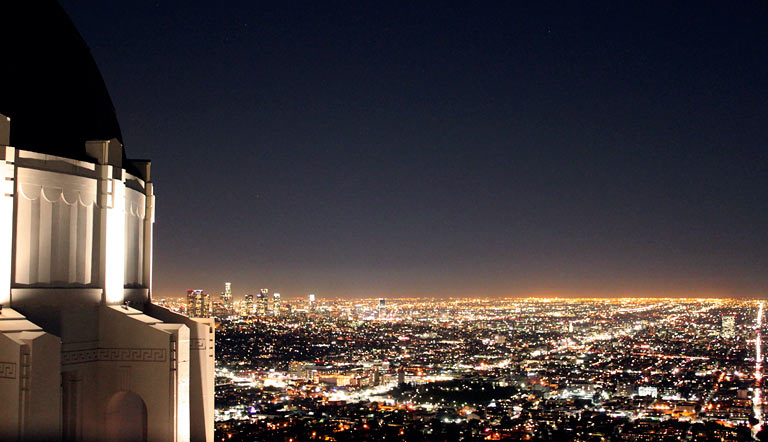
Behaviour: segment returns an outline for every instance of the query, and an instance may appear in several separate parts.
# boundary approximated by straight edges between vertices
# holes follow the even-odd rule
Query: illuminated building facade
[[[0,174],[0,306],[0,440],[90,440],[212,441],[213,433],[214,320],[192,319],[152,304],[152,250],[155,198],[149,162],[126,158],[119,126],[109,95],[87,46],[61,7],[55,1],[35,2],[8,1],[0,3],[4,34],[10,36],[0,48]]]
[[[281,297],[280,293],[273,293],[273,309],[272,311],[274,316],[280,316],[281,312],[282,305],[281,304]]]
[[[257,294],[257,312],[258,316],[267,316],[269,312],[269,305],[268,307],[269,299],[269,294],[268,289],[264,288]]]
[[[254,295],[252,294],[246,294],[244,298],[244,307],[243,316],[253,316],[255,311],[254,300]]]
[[[221,296],[221,300],[224,306],[224,308],[227,312],[231,311],[232,307],[232,298],[231,283],[226,281],[225,285],[225,289]]]
[[[211,301],[209,294],[202,290],[187,290],[187,312],[188,316],[196,318],[207,318],[211,317],[212,308]]]

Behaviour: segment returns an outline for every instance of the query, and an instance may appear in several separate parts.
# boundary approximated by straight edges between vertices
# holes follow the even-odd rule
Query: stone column
[[[107,141],[96,141],[86,142],[86,153],[97,160],[96,170],[98,179],[97,190],[97,196],[98,204],[96,210],[99,214],[99,285],[104,289],[103,302],[110,304],[120,304],[124,301],[125,269],[125,194],[124,173],[122,167],[122,145],[115,139]]]
[[[143,251],[139,252],[143,254],[142,285],[148,289],[148,297],[147,301],[151,301],[152,291],[152,270],[153,248],[153,226],[155,219],[155,199],[153,185],[151,181],[151,162],[142,160],[134,160],[133,163],[144,173],[145,187],[145,216],[143,222]]]
[[[10,118],[0,114],[0,306],[10,307],[12,274],[13,244],[14,202],[15,186],[15,149],[9,146]]]

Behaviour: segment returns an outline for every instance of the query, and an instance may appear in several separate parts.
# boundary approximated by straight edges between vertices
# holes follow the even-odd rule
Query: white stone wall
[[[141,286],[143,282],[144,260],[144,222],[146,214],[146,196],[138,191],[126,188],[125,197],[125,286],[130,287]]]
[[[213,439],[213,321],[203,323],[166,312],[167,322],[122,305],[127,295],[139,308],[156,311],[147,303],[151,286],[153,202],[153,185],[127,173],[121,166],[122,148],[116,140],[86,142],[86,150],[96,163],[52,156],[0,146],[0,180],[6,184],[0,193],[0,240],[0,250],[5,253],[8,273],[0,273],[0,302],[5,308],[0,321],[0,401],[10,406],[0,409],[0,440],[58,440],[62,437],[81,440],[104,440],[113,431],[134,430],[134,426],[113,423],[110,405],[121,406],[120,398],[131,397],[144,408],[133,435],[145,433],[148,441],[184,442]],[[142,168],[144,176],[149,177],[149,165],[138,162],[133,165]],[[190,326],[194,327],[194,338],[190,336]]]
[[[74,285],[89,286],[94,283],[94,251],[99,249],[94,248],[96,207],[96,180],[80,176],[18,167],[15,271],[14,282],[21,285],[48,286],[61,286]]]
[[[16,166],[14,259],[12,285],[16,287],[109,287],[108,301],[119,303],[123,288],[148,288],[149,281],[147,257],[150,256],[151,243],[151,215],[147,209],[147,196],[140,189],[148,184],[123,172],[113,177],[112,166],[90,165],[91,169],[80,167],[79,162],[65,159],[53,160],[48,156],[41,160],[39,154],[27,159],[26,151],[20,151],[24,156]],[[124,185],[119,176],[128,177],[132,182],[131,187]]]

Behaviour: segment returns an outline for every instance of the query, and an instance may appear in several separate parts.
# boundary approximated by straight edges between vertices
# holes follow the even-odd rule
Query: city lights
[[[456,431],[465,438],[493,436],[490,440],[523,439],[558,440],[573,431],[585,438],[595,437],[608,429],[628,440],[645,440],[650,435],[723,434],[736,439],[757,436],[763,425],[762,360],[761,338],[763,302],[720,299],[393,299],[335,300],[315,297],[311,304],[301,298],[285,298],[282,314],[225,315],[218,323],[216,421],[220,431],[236,429],[240,437],[318,439],[344,433],[399,437],[434,436],[433,420],[441,421],[441,431]],[[245,301],[236,301],[232,309],[239,312]]]

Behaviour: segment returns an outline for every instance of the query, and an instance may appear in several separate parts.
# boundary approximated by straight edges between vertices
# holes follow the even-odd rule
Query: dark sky
[[[768,7],[766,2],[649,2],[493,3],[455,2],[209,2],[65,0],[63,4],[91,48],[117,107],[129,157],[152,159],[156,196],[154,296],[180,296],[186,288],[202,288],[217,294],[231,280],[236,297],[265,286],[290,298],[315,292],[321,297],[431,295],[698,295],[763,296],[768,288]]]

